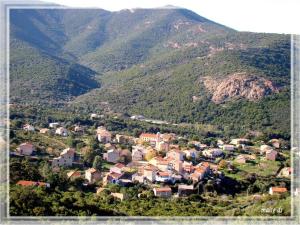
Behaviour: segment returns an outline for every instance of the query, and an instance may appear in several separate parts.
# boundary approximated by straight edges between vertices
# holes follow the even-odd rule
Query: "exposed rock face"
[[[213,77],[204,77],[203,82],[205,86],[212,95],[212,100],[216,103],[222,103],[232,99],[243,98],[247,99],[251,101],[255,101],[259,100],[265,96],[273,93],[277,93],[279,91],[270,80],[254,75],[252,75],[245,73],[234,73],[222,79],[217,79]]]

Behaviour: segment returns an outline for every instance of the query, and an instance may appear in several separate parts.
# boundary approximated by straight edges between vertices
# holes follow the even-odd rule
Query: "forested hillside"
[[[149,118],[160,119],[175,123],[194,123],[213,124],[228,132],[242,132],[256,130],[268,131],[289,136],[290,94],[290,35],[248,33],[239,32],[204,18],[187,9],[165,9],[136,9],[111,12],[99,9],[42,9],[34,10],[24,9],[11,11],[11,39],[10,48],[11,99],[13,103],[68,103],[68,107],[79,110],[98,111],[108,107],[111,111],[130,114],[141,114]]]

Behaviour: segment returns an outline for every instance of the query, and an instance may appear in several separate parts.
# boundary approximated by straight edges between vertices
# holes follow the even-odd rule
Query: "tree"
[[[102,159],[98,154],[94,159],[93,164],[93,168],[94,168],[100,171],[102,170]]]
[[[76,146],[76,142],[72,136],[69,136],[67,139],[67,145],[70,147],[74,148]]]
[[[225,160],[221,160],[219,164],[219,168],[221,169],[225,169],[227,166],[227,162]]]
[[[156,151],[152,149],[150,151],[149,149],[145,156],[145,158],[148,162],[149,161],[156,156]]]

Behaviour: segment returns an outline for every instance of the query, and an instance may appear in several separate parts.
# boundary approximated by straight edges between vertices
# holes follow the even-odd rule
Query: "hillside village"
[[[99,194],[113,185],[127,188],[140,184],[145,185],[154,196],[160,198],[184,198],[194,194],[200,194],[210,189],[214,186],[224,189],[224,193],[235,195],[235,191],[229,187],[241,176],[271,176],[290,180],[292,169],[285,160],[289,157],[288,152],[280,139],[272,139],[264,143],[262,141],[254,143],[250,139],[239,137],[228,140],[218,139],[215,144],[206,144],[193,140],[189,140],[183,145],[178,143],[183,137],[173,133],[149,133],[143,132],[136,136],[127,135],[110,130],[103,126],[98,126],[91,136],[97,145],[102,149],[99,153],[93,154],[89,164],[83,161],[84,155],[82,150],[70,145],[63,149],[59,149],[56,155],[50,154],[40,154],[33,142],[29,140],[20,144],[10,151],[11,158],[45,159],[53,172],[57,173],[62,171],[66,172],[67,177],[70,182],[77,179],[81,181],[80,185],[94,187],[89,191]],[[36,127],[28,123],[23,125],[20,132],[32,134],[37,133],[42,136],[60,139],[68,139],[68,137],[85,138],[90,127],[77,124],[71,126],[67,129],[62,122],[51,122],[45,127]],[[259,194],[252,191],[253,200],[268,195],[281,195],[290,192],[289,183],[282,182],[278,185],[270,184],[264,192]],[[18,180],[16,184],[22,186],[41,186],[50,187],[52,184],[39,180]],[[111,196],[122,201],[126,198],[126,193],[110,192]],[[91,114],[90,119],[95,121],[102,118],[96,114]],[[142,190],[137,196],[142,196],[146,190]],[[232,179],[228,185],[228,177]],[[241,172],[244,169],[247,173]]]

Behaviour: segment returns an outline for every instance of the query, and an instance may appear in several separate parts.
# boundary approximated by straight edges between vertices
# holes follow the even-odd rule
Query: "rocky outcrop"
[[[251,101],[255,101],[259,100],[265,96],[273,93],[277,93],[279,90],[271,81],[259,76],[246,73],[234,73],[224,78],[218,79],[214,77],[204,77],[202,80],[205,86],[212,95],[212,100],[216,103],[222,103],[229,100],[241,98],[244,98]]]

